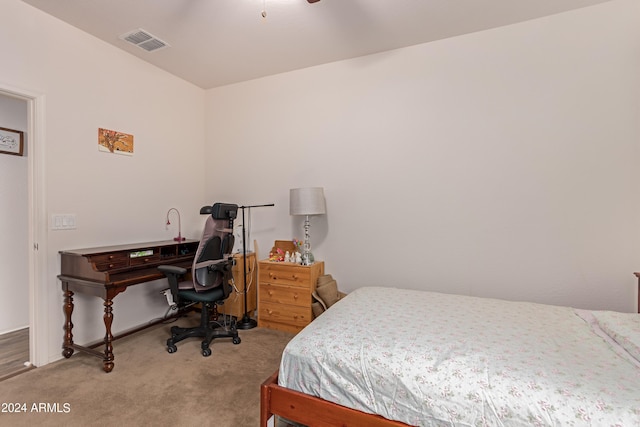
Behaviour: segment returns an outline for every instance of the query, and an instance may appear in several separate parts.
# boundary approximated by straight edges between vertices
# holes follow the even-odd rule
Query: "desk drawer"
[[[95,264],[97,271],[107,271],[109,270],[127,267],[129,264],[129,259],[128,252],[114,252],[110,253],[102,254],[90,257],[90,261]]]
[[[259,297],[261,302],[269,302],[273,303],[295,305],[304,307],[308,307],[312,304],[310,291],[311,290],[295,286],[281,285],[270,283],[263,283],[261,282],[259,286]]]
[[[130,263],[131,266],[137,266],[151,263],[155,263],[159,262],[161,258],[159,253],[157,253],[152,255],[133,258],[131,258]]]
[[[260,263],[259,279],[260,283],[265,282],[276,284],[295,286],[309,289],[311,280],[311,268],[290,263],[277,264],[279,263]]]
[[[101,272],[104,272],[112,270],[117,269],[125,268],[129,266],[128,260],[126,259],[124,260],[118,260],[111,262],[102,264],[98,264],[96,265],[96,269]]]
[[[261,300],[259,304],[258,311],[259,319],[264,322],[275,322],[288,325],[299,328],[303,328],[311,322],[312,318],[312,313],[310,307],[303,307],[272,303]]]
[[[110,262],[127,261],[129,258],[129,252],[113,252],[111,253],[106,253],[98,255],[92,256],[90,257],[90,261],[96,264],[105,264]]]

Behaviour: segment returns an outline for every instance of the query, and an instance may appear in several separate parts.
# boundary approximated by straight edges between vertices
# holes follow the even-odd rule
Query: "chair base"
[[[201,322],[200,326],[189,328],[184,328],[176,326],[171,327],[171,336],[166,343],[168,352],[173,353],[177,351],[176,343],[188,338],[195,337],[203,338],[201,345],[202,356],[206,357],[211,355],[210,345],[213,340],[219,338],[232,338],[233,344],[240,344],[241,340],[238,334],[235,319],[232,319],[228,328],[217,322],[213,322],[209,321],[208,310],[204,309],[201,315]]]

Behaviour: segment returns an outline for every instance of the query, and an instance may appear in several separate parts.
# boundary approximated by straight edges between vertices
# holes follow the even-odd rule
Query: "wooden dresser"
[[[324,274],[324,262],[320,261],[308,266],[292,263],[263,260],[259,262],[258,301],[258,326],[290,332],[297,333],[313,320],[312,307],[312,293],[315,289],[318,277]]]
[[[244,316],[244,282],[243,278],[244,270],[242,254],[234,254],[235,265],[233,267],[232,272],[236,289],[235,288],[222,305],[218,305],[218,312],[222,314],[232,315],[239,319]],[[247,253],[247,310],[249,317],[253,318],[256,309],[257,269],[255,253]]]

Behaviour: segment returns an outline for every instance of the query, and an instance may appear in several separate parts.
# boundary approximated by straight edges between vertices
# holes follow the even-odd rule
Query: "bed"
[[[309,426],[394,426],[557,425],[640,426],[640,314],[588,311],[558,306],[382,287],[365,287],[352,292],[296,335],[284,350],[279,370],[264,382],[261,388],[261,426],[273,425],[274,415]]]

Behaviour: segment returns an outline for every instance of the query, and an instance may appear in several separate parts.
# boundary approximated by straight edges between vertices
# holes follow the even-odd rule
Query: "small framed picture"
[[[0,153],[22,156],[23,154],[24,136],[24,132],[1,127],[0,128]]]
[[[132,156],[133,155],[134,141],[134,136],[132,135],[117,131],[100,128],[98,130],[98,149],[101,151]]]

